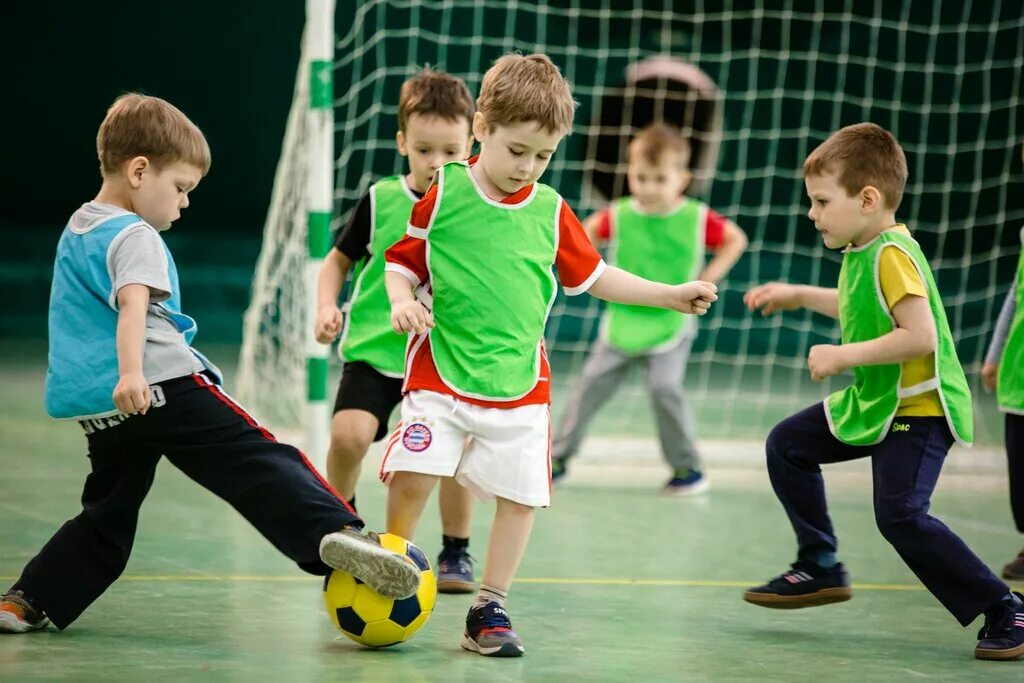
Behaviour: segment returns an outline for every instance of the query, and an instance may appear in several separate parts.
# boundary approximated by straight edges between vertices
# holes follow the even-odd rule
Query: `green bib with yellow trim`
[[[834,435],[845,443],[861,446],[877,444],[885,438],[896,414],[901,398],[937,389],[952,433],[959,443],[970,444],[973,439],[973,419],[971,395],[962,367],[958,359],[943,304],[927,261],[917,242],[912,237],[893,231],[885,231],[864,247],[848,249],[844,256],[839,277],[838,295],[839,317],[843,345],[877,339],[896,328],[883,294],[878,273],[878,263],[883,248],[892,245],[902,250],[911,258],[927,288],[929,304],[937,333],[935,377],[914,387],[900,387],[902,369],[900,364],[871,365],[853,368],[854,381],[852,385],[829,396],[825,403],[829,425]]]

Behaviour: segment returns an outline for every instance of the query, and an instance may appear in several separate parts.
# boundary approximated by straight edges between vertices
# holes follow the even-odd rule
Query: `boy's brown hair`
[[[829,173],[836,173],[838,183],[850,196],[854,196],[867,186],[874,186],[881,194],[886,208],[895,210],[899,207],[908,176],[906,157],[901,147],[890,132],[873,123],[861,123],[844,127],[833,134],[807,157],[803,171],[804,177],[819,176]]]
[[[680,163],[684,168],[688,168],[691,152],[689,142],[683,135],[680,129],[658,122],[649,125],[644,128],[634,137],[629,146],[629,155],[631,160],[638,155],[652,165],[657,165],[668,153],[677,154],[680,158]]]
[[[179,161],[199,167],[205,177],[211,165],[211,153],[203,133],[188,117],[172,104],[160,98],[134,93],[128,93],[117,98],[108,110],[97,135],[97,151],[103,176],[115,175],[126,161],[143,155],[158,169]]]
[[[398,110],[399,130],[404,132],[409,118],[414,114],[425,116],[436,116],[454,122],[464,117],[471,127],[475,109],[471,93],[463,80],[444,72],[425,68],[421,72],[405,81],[401,87]]]
[[[533,54],[525,56],[516,52],[500,57],[484,76],[476,107],[483,116],[490,130],[499,125],[508,125],[525,122],[536,122],[550,133],[568,134],[571,130],[576,104],[572,97],[571,88],[556,65],[544,54]]]

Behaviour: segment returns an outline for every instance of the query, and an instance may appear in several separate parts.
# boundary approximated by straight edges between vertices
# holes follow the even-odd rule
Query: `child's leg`
[[[899,417],[895,422],[909,426],[907,431],[891,432],[875,449],[872,457],[875,514],[878,528],[931,593],[965,626],[1009,593],[1009,588],[942,522],[928,514],[930,499],[947,453],[954,440],[943,417]]]
[[[385,376],[368,363],[355,361],[345,363],[337,394],[331,428],[331,441],[327,457],[327,478],[331,485],[350,503],[354,503],[357,482],[362,462],[371,443],[379,441],[388,435],[388,420],[393,410],[402,400],[402,379]]]
[[[1005,445],[1008,459],[1009,485],[1012,512],[1016,528],[1020,533],[1024,533],[1024,415],[1020,415],[1007,413],[1005,421]]]
[[[88,434],[89,453],[92,469],[86,480],[82,496],[83,512],[64,524],[28,564],[12,589],[22,591],[33,606],[45,612],[56,626],[62,629],[70,624],[121,575],[132,551],[139,509],[153,482],[155,470],[161,456],[159,450],[145,444],[139,427],[146,417],[137,415],[118,424]]]
[[[498,497],[496,504],[496,510],[488,545],[487,558],[481,585],[481,594],[477,599],[477,603],[488,601],[488,592],[501,594],[502,600],[497,600],[498,604],[503,604],[503,599],[507,594],[524,554],[532,530],[535,508]]]
[[[820,464],[840,462],[868,456],[871,452],[867,448],[850,446],[841,442],[832,435],[827,423],[824,404],[816,404],[783,420],[770,433],[766,443],[767,468],[774,491],[785,509],[797,536],[800,559],[816,561],[822,553],[836,553],[837,543],[828,513]]]
[[[427,391],[414,391],[404,398],[402,404],[402,422],[390,439],[381,464],[381,478],[389,485],[387,525],[388,531],[412,540],[428,496],[439,478],[454,476],[459,466],[469,428],[469,419],[465,404],[448,395]]]
[[[693,430],[693,417],[685,398],[683,383],[692,339],[684,339],[675,348],[647,357],[647,382],[656,419],[660,444],[665,458],[674,471],[691,470],[701,470],[701,464],[696,446],[692,438]]]
[[[609,346],[599,339],[593,345],[570,397],[560,423],[552,441],[552,458],[556,460],[566,459],[574,455],[580,446],[590,420],[614,393],[625,377],[631,359]]]
[[[426,502],[438,479],[437,476],[405,471],[398,471],[393,473],[390,479],[387,501],[387,532],[412,540]]]
[[[472,493],[460,484],[452,477],[445,477],[441,479],[439,499],[439,504],[443,535],[463,539],[468,539],[470,532],[470,526],[474,499]]]
[[[356,484],[360,473],[362,461],[375,437],[380,426],[378,419],[371,413],[356,409],[345,409],[334,414],[331,424],[331,439],[327,457],[327,480],[350,503],[355,497]]]
[[[332,487],[320,476],[301,452],[292,446],[279,442],[227,394],[200,375],[163,384],[166,406],[146,414],[151,438],[173,464],[192,479],[228,502],[277,548],[307,572],[325,576],[331,569],[320,559],[319,544],[324,536],[348,526],[362,528],[362,522]]]

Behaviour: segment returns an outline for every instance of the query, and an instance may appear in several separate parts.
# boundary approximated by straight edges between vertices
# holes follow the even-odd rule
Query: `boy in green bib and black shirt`
[[[387,531],[412,538],[424,504],[438,477],[453,477],[483,498],[496,499],[496,509],[480,591],[467,616],[463,647],[487,656],[521,656],[525,648],[512,627],[504,602],[529,538],[535,509],[550,504],[550,370],[543,344],[544,327],[560,281],[567,295],[590,293],[604,299],[703,314],[717,297],[715,285],[696,281],[673,286],[644,280],[603,262],[570,207],[552,188],[537,182],[572,124],[575,106],[569,85],[547,56],[510,54],[500,58],[484,76],[472,129],[481,147],[480,157],[440,167],[429,190],[413,209],[406,237],[386,251],[386,283],[392,306],[392,325],[397,332],[412,333],[408,345],[402,419],[389,444],[380,474],[389,485]]]
[[[356,485],[363,460],[371,443],[387,437],[389,416],[402,399],[406,340],[393,332],[390,321],[390,308],[384,281],[384,251],[405,234],[411,210],[430,185],[435,171],[449,161],[466,159],[472,147],[471,122],[476,107],[463,80],[443,72],[426,69],[404,82],[399,97],[397,144],[400,155],[408,158],[410,171],[407,175],[386,177],[376,182],[356,207],[349,222],[324,260],[318,279],[318,313],[315,331],[318,342],[328,345],[340,335],[339,354],[345,362],[334,409],[327,463],[328,481],[354,506]],[[445,593],[463,593],[475,590],[472,561],[468,551],[472,495],[449,477],[442,481],[440,499],[443,548],[438,559],[438,591]],[[348,270],[354,270],[351,292],[344,317],[337,304]]]
[[[692,177],[689,167],[690,145],[679,130],[658,122],[642,130],[630,144],[628,155],[628,177],[631,196],[614,201],[608,209],[595,213],[583,223],[589,237],[598,247],[609,243],[608,262],[636,275],[659,282],[674,283],[695,279],[716,283],[725,276],[746,249],[747,238],[738,226],[700,201],[683,195]],[[590,420],[615,392],[633,364],[643,361],[662,452],[673,473],[662,490],[671,495],[693,495],[709,487],[692,434],[693,419],[685,400],[683,382],[690,348],[696,333],[696,320],[677,311],[613,303],[605,307],[599,338],[592,347],[552,443],[552,474],[555,481],[565,475],[567,463],[579,448]],[[706,264],[705,250],[714,255]]]
[[[809,215],[828,248],[845,250],[837,289],[771,283],[754,288],[744,298],[749,308],[765,314],[804,307],[840,320],[842,345],[814,345],[807,358],[811,376],[816,381],[851,370],[854,384],[779,423],[768,437],[766,448],[769,476],[797,534],[798,558],[789,571],[745,593],[744,600],[765,607],[790,609],[840,602],[851,598],[849,575],[836,557],[837,542],[827,511],[820,465],[868,457],[872,460],[875,518],[881,533],[932,594],[964,626],[985,614],[974,656],[981,659],[1013,659],[1024,655],[1024,599],[996,577],[950,529],[927,512],[944,459],[954,441],[969,446],[973,436],[971,396],[929,263],[905,226],[894,221],[908,175],[905,155],[892,135],[874,124],[858,124],[841,129],[813,151],[804,164],[804,178],[811,205]]]

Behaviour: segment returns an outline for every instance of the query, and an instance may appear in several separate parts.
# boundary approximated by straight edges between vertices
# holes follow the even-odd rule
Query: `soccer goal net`
[[[1024,11],[1019,3],[845,2],[814,3],[737,1],[732,3],[666,2],[479,0],[339,2],[334,23],[338,37],[334,57],[335,183],[332,228],[342,226],[356,203],[378,177],[405,171],[394,142],[398,93],[401,82],[425,64],[462,76],[475,93],[492,61],[507,51],[546,52],[572,83],[579,108],[574,127],[542,180],[556,188],[583,218],[625,192],[624,154],[631,132],[657,118],[682,127],[693,139],[696,180],[690,192],[736,222],[750,237],[749,250],[721,285],[719,302],[701,322],[685,382],[697,415],[697,437],[763,438],[773,422],[848,380],[813,385],[806,375],[808,347],[838,339],[835,322],[803,311],[763,319],[744,310],[741,296],[753,284],[776,280],[832,286],[836,280],[841,255],[824,249],[808,218],[801,172],[804,157],[831,132],[846,124],[870,120],[891,130],[907,152],[910,179],[897,217],[911,227],[934,268],[960,354],[982,407],[985,400],[976,376],[996,315],[1012,277],[1024,215],[1024,189],[1021,182],[1021,84]],[[307,311],[305,181],[304,159],[310,152],[304,130],[308,91],[300,75],[282,153],[244,335],[239,389],[248,405],[267,421],[299,427],[307,397],[305,356],[312,324]],[[547,331],[555,385],[553,413],[556,421],[599,326],[602,305],[588,295],[569,299],[559,294]],[[595,419],[594,432],[640,436],[655,431],[639,372]],[[979,408],[980,440],[999,438],[991,410]]]

